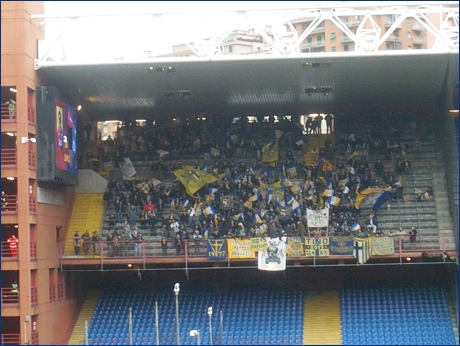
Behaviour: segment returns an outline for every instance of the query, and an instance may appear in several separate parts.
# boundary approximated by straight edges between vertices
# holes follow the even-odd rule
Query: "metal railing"
[[[58,284],[57,287],[57,299],[58,301],[62,301],[64,298],[64,284]]]
[[[13,293],[12,290],[14,289],[10,288],[1,288],[1,292],[2,296],[1,300],[2,304],[17,305],[19,304],[19,294],[17,293]]]
[[[49,297],[50,303],[54,303],[56,300],[56,285],[53,284],[49,286]]]
[[[7,166],[15,167],[17,163],[17,150],[15,149],[1,149],[1,163],[3,168],[10,168]]]
[[[34,345],[38,345],[39,343],[39,333],[37,331],[33,331],[31,334],[31,344]]]
[[[2,205],[2,214],[16,214],[18,210],[17,209],[18,205],[17,200],[17,195],[9,195],[6,197],[7,205],[5,206]]]
[[[1,339],[1,344],[4,345],[19,345],[20,343],[20,334],[2,334]]]
[[[38,291],[37,287],[32,287],[31,290],[31,306],[36,307],[34,306],[38,306]]]
[[[17,261],[18,259],[18,255],[19,249],[17,244],[15,248],[11,248],[9,243],[6,241],[2,241],[1,244],[1,260],[4,261]]]
[[[28,106],[27,111],[28,119],[28,123],[32,125],[35,125],[36,123],[35,108],[33,106],[29,105]]]
[[[34,196],[29,196],[29,214],[32,215],[36,215],[37,209],[36,197]]]
[[[11,111],[7,108],[10,106],[6,103],[2,103],[1,106],[1,121],[10,122],[15,122],[16,120],[16,109],[13,111]]]
[[[30,151],[29,149],[28,156],[28,163],[29,169],[34,170],[36,170],[36,153],[34,151]]]
[[[32,261],[36,261],[37,259],[37,243],[35,242],[31,242],[30,245],[30,258]]]
[[[110,259],[133,258],[141,258],[144,260],[148,258],[171,257],[181,258],[206,257],[208,243],[206,239],[202,239],[198,241],[191,239],[183,241],[178,245],[172,240],[168,240],[167,245],[162,247],[161,240],[146,240],[138,244],[128,241],[115,242],[111,241],[90,242],[82,245],[75,251],[72,240],[68,240],[65,245],[58,244],[59,248],[67,249],[60,255],[61,259],[77,258],[80,259],[89,259],[100,258],[102,260]],[[395,235],[395,249],[394,254],[402,254],[409,251],[432,251],[445,252],[447,241],[444,236],[435,233],[431,234],[418,234],[412,243],[409,235]]]

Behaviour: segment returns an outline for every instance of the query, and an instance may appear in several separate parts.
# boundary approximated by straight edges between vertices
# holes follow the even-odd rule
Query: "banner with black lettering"
[[[251,251],[258,252],[267,250],[268,246],[266,238],[258,237],[254,238],[251,238]]]
[[[251,248],[251,240],[249,239],[227,239],[228,251],[228,257],[231,258],[255,258],[255,253]]]
[[[333,255],[353,255],[354,239],[352,236],[333,236],[331,237],[330,238],[330,254]]]
[[[286,270],[286,246],[285,242],[281,239],[277,238],[267,238],[267,242],[268,246],[267,250],[258,252],[258,268],[261,270],[273,271]]]
[[[391,237],[388,236],[384,237],[372,237],[371,240],[371,255],[390,255],[394,254],[394,237]]]
[[[320,237],[316,238],[305,238],[305,253],[306,257],[326,257],[330,255],[330,246],[329,237]]]
[[[207,246],[207,258],[213,260],[223,260],[227,259],[227,243],[226,239],[208,239]]]

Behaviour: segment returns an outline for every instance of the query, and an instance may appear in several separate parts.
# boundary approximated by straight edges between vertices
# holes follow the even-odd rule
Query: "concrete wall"
[[[97,173],[92,170],[88,169],[79,170],[79,184],[76,190],[76,194],[90,194],[88,193],[97,194],[102,194],[107,190],[108,181]]]

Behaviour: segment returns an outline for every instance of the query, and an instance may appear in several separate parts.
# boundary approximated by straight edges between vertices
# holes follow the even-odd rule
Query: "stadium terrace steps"
[[[340,293],[335,291],[333,292],[325,292],[307,295],[305,299],[304,322],[304,345],[342,345],[342,330]]]
[[[64,255],[74,255],[73,241],[73,237],[76,231],[79,231],[81,237],[87,228],[88,229],[91,237],[94,231],[101,233],[101,226],[103,222],[105,212],[104,209],[103,194],[76,194],[75,200],[71,218],[70,221],[66,244],[64,251]]]
[[[84,344],[85,338],[85,321],[89,322],[88,323],[88,328],[89,328],[101,296],[101,292],[96,290],[88,290],[87,294],[81,310],[78,317],[72,333],[68,343],[68,345],[79,345]]]

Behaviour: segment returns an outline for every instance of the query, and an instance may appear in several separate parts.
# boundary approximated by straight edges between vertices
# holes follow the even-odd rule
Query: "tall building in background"
[[[300,50],[302,53],[325,52],[340,52],[355,51],[357,48],[353,39],[336,26],[334,22],[329,20],[322,21],[300,45]],[[396,27],[396,28],[379,47],[379,50],[395,50],[422,49],[431,48],[427,46],[427,31],[425,27],[412,18],[408,18]],[[380,28],[381,32],[379,36],[383,36],[388,29],[392,26],[399,15],[381,15],[379,16],[374,16],[374,23],[368,22],[363,24],[363,30],[371,30],[376,27]],[[364,16],[351,16],[341,18],[349,30],[355,35],[359,34],[358,30],[364,19]],[[311,25],[313,19],[301,18],[302,19],[293,20],[292,23],[296,31],[302,33]]]

